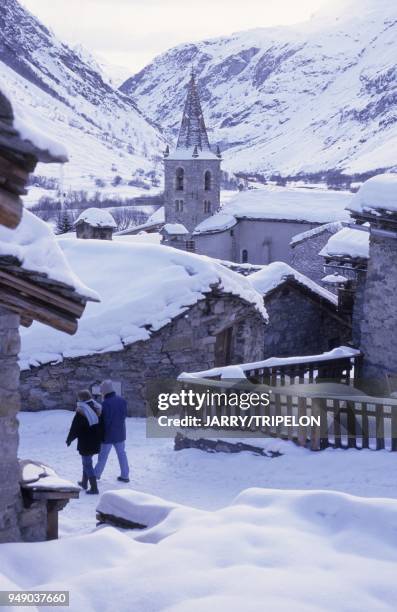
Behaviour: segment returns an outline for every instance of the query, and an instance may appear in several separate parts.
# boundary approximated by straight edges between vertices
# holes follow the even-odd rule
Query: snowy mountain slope
[[[180,45],[159,56],[148,66],[121,86],[121,90],[134,97],[141,109],[169,129],[173,138],[179,121],[191,64],[197,69],[205,117],[212,131],[211,140],[220,143],[224,150],[225,167],[232,170],[266,173],[275,171],[285,175],[315,172],[326,169],[341,169],[350,174],[397,166],[397,68],[397,3],[393,0],[355,0],[339,4],[339,8],[316,15],[310,22],[292,27],[264,28],[191,44]]]
[[[110,181],[118,174],[126,179],[131,179],[135,170],[141,168],[146,171],[153,169],[153,157],[159,154],[163,147],[162,137],[158,128],[148,121],[132,100],[111,86],[110,82],[102,77],[99,68],[94,59],[80,48],[72,49],[58,41],[53,34],[15,0],[3,0],[0,6],[0,82],[4,84],[18,110],[31,117],[40,128],[65,144],[71,161],[65,168],[65,188],[96,190],[95,177]],[[58,177],[59,168],[40,166],[35,174]]]

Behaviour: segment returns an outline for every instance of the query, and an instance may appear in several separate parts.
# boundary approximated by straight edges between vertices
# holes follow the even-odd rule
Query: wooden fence
[[[365,449],[397,451],[397,399],[391,398],[368,396],[354,387],[354,371],[357,367],[360,355],[354,357],[294,363],[280,363],[265,367],[255,367],[243,368],[249,382],[220,380],[218,375],[207,378],[199,378],[189,381],[196,386],[227,395],[251,392],[269,392],[270,404],[262,413],[273,417],[271,425],[255,424],[248,430],[236,427],[235,434],[258,437],[269,436],[293,441],[312,450],[321,450],[328,447]],[[242,413],[239,408],[231,407],[226,399],[222,407],[206,404],[204,410],[205,416],[231,416],[243,414],[249,417],[258,416],[258,409],[250,407]],[[285,423],[274,424],[276,416],[288,417],[293,424],[287,427]],[[318,419],[320,424],[301,424],[304,420],[309,421],[312,416]]]

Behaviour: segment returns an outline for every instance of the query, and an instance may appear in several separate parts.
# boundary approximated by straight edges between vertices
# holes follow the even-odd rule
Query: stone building
[[[346,345],[351,339],[351,326],[348,318],[338,311],[338,301],[336,296],[313,281],[282,262],[273,262],[248,277],[255,289],[263,295],[264,302],[269,318],[269,322],[265,329],[264,340],[264,358],[273,357],[283,357],[319,354],[341,345]]]
[[[344,228],[332,236],[319,253],[324,268],[328,273],[322,281],[333,282],[338,296],[339,311],[352,321],[352,342],[355,347],[359,347],[361,343],[361,325],[365,295],[365,287],[369,254],[369,234],[367,226],[357,226],[357,228],[351,227]]]
[[[111,213],[106,210],[92,207],[87,209],[81,213],[76,221],[75,221],[76,237],[80,239],[89,239],[112,240],[113,232],[117,227],[117,225]]]
[[[151,380],[174,379],[183,371],[206,369],[213,366],[261,359],[263,355],[263,338],[266,314],[261,297],[252,287],[247,278],[205,258],[159,245],[139,244],[131,242],[95,243],[89,241],[65,240],[60,243],[72,269],[78,271],[81,279],[101,295],[101,303],[91,305],[75,336],[68,338],[55,333],[44,333],[39,327],[23,333],[21,353],[21,389],[23,410],[74,408],[78,388],[94,387],[105,378],[112,378],[128,402],[130,416],[145,416],[145,396],[147,385]]]
[[[171,151],[167,147],[164,157],[165,187],[164,197],[165,211],[165,222],[170,227],[182,224],[186,229],[186,233],[182,241],[179,233],[176,245],[171,232],[163,232],[163,244],[170,244],[189,251],[196,251],[194,239],[192,235],[195,227],[216,212],[220,205],[221,159],[219,147],[214,154],[210,146],[193,71],[190,80],[177,143],[175,150]]]
[[[324,273],[324,262],[318,255],[331,237],[337,232],[343,228],[343,223],[339,221],[334,222],[321,225],[311,230],[295,235],[290,242],[291,252],[291,266],[317,283],[321,283]]]
[[[363,184],[354,199],[351,209],[352,216],[360,223],[369,223],[369,256],[360,326],[360,347],[364,355],[361,374],[362,382],[369,392],[387,394],[397,391],[397,310],[396,306],[397,284],[396,262],[397,258],[397,174],[387,174],[373,177]]]
[[[71,278],[62,256],[47,225],[23,209],[20,196],[26,193],[28,174],[33,171],[38,162],[65,162],[65,154],[63,149],[19,120],[17,129],[14,124],[14,111],[8,98],[0,92],[0,362],[0,542],[43,539],[46,533],[47,512],[46,501],[33,499],[32,491],[22,494],[20,485],[21,471],[18,459],[18,422],[16,416],[20,406],[18,354],[20,347],[19,325],[30,326],[34,320],[73,334],[77,327],[77,320],[84,310],[88,298],[82,286],[76,287],[77,280]]]

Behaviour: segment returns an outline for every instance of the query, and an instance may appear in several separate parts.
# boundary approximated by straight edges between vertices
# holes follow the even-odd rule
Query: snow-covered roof
[[[333,273],[335,274],[330,274],[325,276],[321,279],[323,283],[333,285],[338,285],[338,284],[347,282],[349,279],[346,277],[337,273]]]
[[[272,186],[265,186],[258,189],[242,191],[237,194],[226,203],[220,212],[214,215],[207,229],[203,229],[203,223],[194,230],[198,233],[223,231],[229,227],[231,217],[238,219],[252,219],[296,221],[311,223],[327,223],[339,221],[346,221],[350,220],[350,214],[346,209],[353,195],[349,192],[293,188],[287,188]]]
[[[320,251],[319,255],[325,257],[333,257],[342,258],[347,257],[353,259],[369,259],[369,231],[362,230],[346,227],[341,230],[332,236],[330,238],[324,248]]]
[[[195,227],[193,235],[198,235],[203,233],[207,233],[223,231],[232,228],[237,222],[236,217],[230,214],[226,214],[221,212],[206,219]]]
[[[388,173],[375,176],[363,183],[359,190],[355,195],[349,208],[351,211],[361,213],[365,212],[378,211],[382,210],[391,213],[397,213],[397,174]]]
[[[162,231],[170,235],[184,235],[189,234],[189,232],[185,226],[183,224],[179,223],[166,223],[163,228]]]
[[[64,146],[50,138],[35,127],[36,121],[20,108],[7,92],[3,82],[0,82],[0,147],[4,147],[17,154],[22,154],[31,155],[41,162],[57,162],[62,163],[68,160],[67,152]]]
[[[284,262],[273,262],[247,277],[252,286],[260,293],[265,296],[284,283],[286,279],[292,277],[295,281],[320,297],[325,299],[333,305],[337,305],[337,300],[336,296],[326,289],[322,287]]]
[[[101,303],[90,303],[75,335],[69,337],[37,324],[22,332],[22,345],[20,357],[22,367],[60,360],[64,358],[121,350],[126,345],[149,338],[152,332],[160,329],[199,301],[216,286],[222,291],[238,296],[254,306],[263,317],[267,317],[262,298],[247,279],[206,257],[177,250],[166,246],[130,242],[88,241],[66,238],[57,240],[70,267],[78,273],[81,279],[98,292]]]
[[[48,225],[29,211],[24,209],[21,222],[17,228],[13,230],[0,226],[0,258],[11,258],[16,260],[25,270],[46,275],[49,279],[73,288],[82,296],[88,299],[98,300],[98,294],[83,284],[77,276],[78,268],[75,273],[71,268],[57,242],[54,235]]]
[[[325,232],[334,233],[338,231],[343,228],[343,222],[337,221],[318,226],[304,232],[298,234],[293,237],[290,242],[290,246],[293,247],[302,242],[306,240],[320,235]]]
[[[93,207],[85,210],[80,214],[75,223],[75,226],[80,223],[84,222],[88,224],[93,227],[97,227],[116,228],[117,225],[113,217],[109,211],[102,209]]]

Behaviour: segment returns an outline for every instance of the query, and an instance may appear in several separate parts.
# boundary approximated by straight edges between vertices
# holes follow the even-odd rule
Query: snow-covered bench
[[[52,468],[38,462],[29,460],[21,460],[20,464],[21,470],[21,487],[24,505],[20,524],[24,534],[24,541],[50,540],[58,538],[58,513],[66,506],[70,499],[79,497],[80,488],[69,481],[60,478]]]

